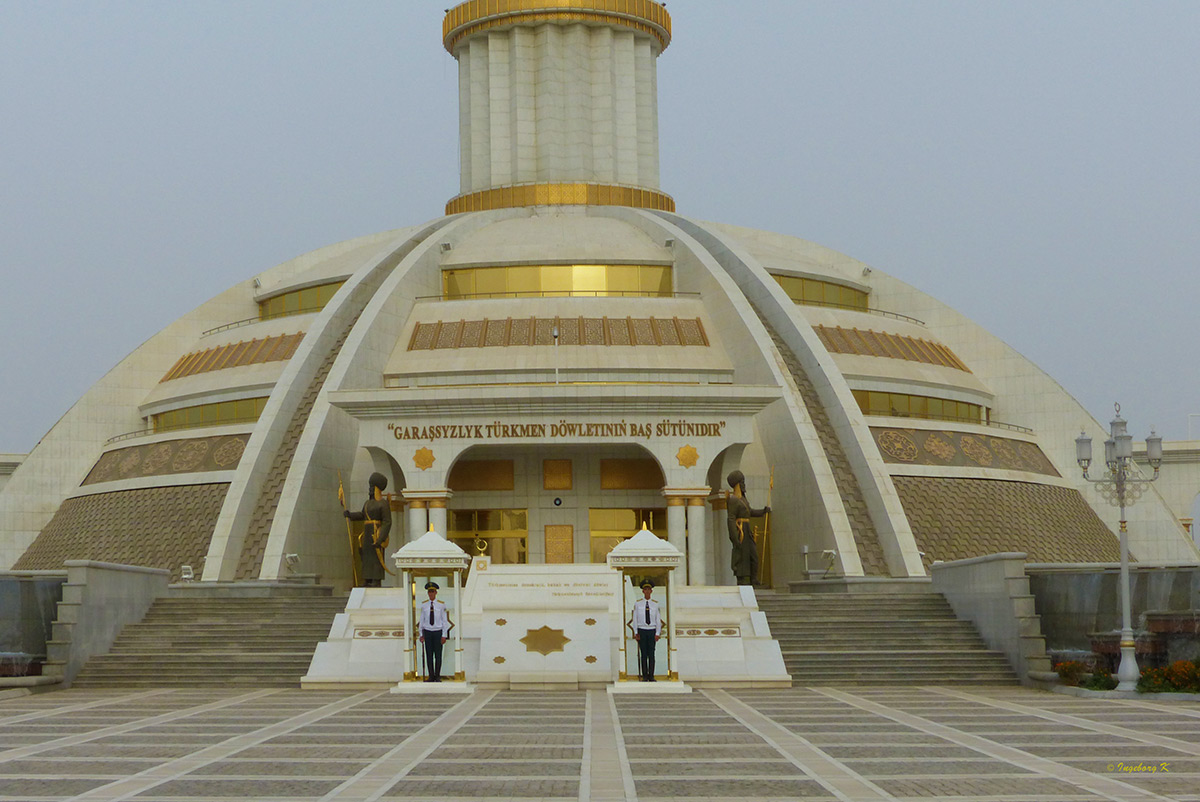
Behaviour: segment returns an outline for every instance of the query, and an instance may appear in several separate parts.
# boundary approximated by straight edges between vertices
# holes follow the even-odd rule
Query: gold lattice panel
[[[590,345],[595,346],[699,347],[710,346],[702,323],[699,318],[555,318],[492,319],[417,323],[406,350],[413,351],[494,347],[554,346],[553,330],[557,327],[559,332],[558,346]]]
[[[601,488],[605,490],[661,490],[665,485],[665,479],[656,461],[652,459],[600,459]]]
[[[187,354],[180,358],[159,382],[165,382],[193,375],[246,365],[288,360],[293,356],[305,333],[297,333],[227,344]]]
[[[452,467],[448,481],[449,489],[456,491],[512,491],[515,486],[515,469],[513,460],[460,460]]]
[[[546,564],[562,564],[574,562],[574,527],[570,525],[547,525],[544,530],[546,559]]]
[[[543,490],[573,490],[573,472],[572,459],[548,459],[543,461]]]
[[[818,325],[813,328],[830,353],[871,356],[932,364],[968,372],[969,368],[947,347],[938,343],[922,339],[876,331]]]

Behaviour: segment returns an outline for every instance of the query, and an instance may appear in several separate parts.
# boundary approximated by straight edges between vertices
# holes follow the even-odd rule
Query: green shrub
[[[1078,685],[1082,677],[1087,671],[1087,667],[1083,662],[1072,660],[1067,660],[1054,665],[1054,669],[1059,676],[1063,684],[1073,686]]]
[[[1200,692],[1200,661],[1179,660],[1164,668],[1149,668],[1142,671],[1137,686],[1137,690],[1144,693],[1165,692]]]
[[[1106,669],[1099,668],[1080,683],[1081,687],[1091,690],[1107,691],[1115,689],[1119,683]]]

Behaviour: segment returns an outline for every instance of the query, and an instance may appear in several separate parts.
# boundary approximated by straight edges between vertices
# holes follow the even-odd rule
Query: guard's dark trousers
[[[424,644],[427,673],[427,678],[432,681],[440,681],[442,663],[443,645],[442,640],[443,634],[441,629],[431,630],[422,628],[422,634],[424,638]]]
[[[654,681],[655,665],[656,631],[652,629],[642,629],[637,629],[639,649],[639,666],[641,678],[646,681]]]

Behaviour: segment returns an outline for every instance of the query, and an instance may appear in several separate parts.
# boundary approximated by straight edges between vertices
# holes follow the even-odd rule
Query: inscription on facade
[[[502,421],[480,424],[435,423],[420,425],[403,425],[388,423],[388,429],[396,440],[410,440],[427,441],[461,439],[486,440],[536,439],[541,440],[591,438],[722,437],[726,421],[702,422],[680,420],[597,422],[560,420],[553,423],[507,423]]]

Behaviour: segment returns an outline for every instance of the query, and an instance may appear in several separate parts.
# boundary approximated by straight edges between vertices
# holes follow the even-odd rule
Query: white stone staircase
[[[766,613],[772,636],[779,642],[786,665],[795,686],[824,685],[863,685],[1017,684],[1018,678],[1002,653],[988,649],[971,623],[958,620],[948,602],[939,593],[779,593],[757,590],[759,608]]]
[[[334,616],[344,610],[346,597],[329,595],[325,595],[166,597],[156,600],[142,621],[125,627],[107,654],[90,658],[73,682],[74,687],[179,687],[218,686],[297,687],[307,670],[317,643],[326,637]]]

